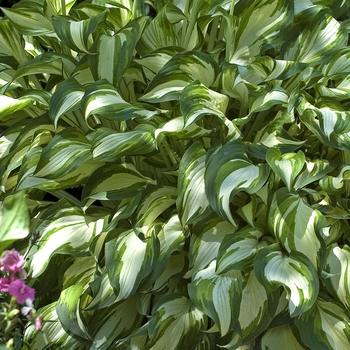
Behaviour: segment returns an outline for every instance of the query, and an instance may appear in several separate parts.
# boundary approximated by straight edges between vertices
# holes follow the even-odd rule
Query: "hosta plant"
[[[349,218],[350,170],[350,50],[348,46],[349,3],[324,0],[167,0],[93,0],[78,2],[71,0],[22,0],[10,9],[2,9],[4,15],[0,20],[0,122],[2,130],[0,141],[1,201],[24,192],[30,219],[30,232],[23,236],[9,236],[5,249],[15,248],[27,257],[31,286],[36,289],[35,306],[43,317],[42,332],[37,332],[31,324],[24,329],[23,349],[234,349],[328,349],[345,350],[350,348],[350,283],[348,277],[350,258]]]

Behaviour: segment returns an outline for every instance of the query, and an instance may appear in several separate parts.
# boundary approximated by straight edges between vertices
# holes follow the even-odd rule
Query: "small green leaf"
[[[3,250],[13,242],[17,240],[26,238],[29,233],[29,215],[24,192],[20,191],[12,195],[7,196],[2,203],[1,207],[0,222],[0,255]]]

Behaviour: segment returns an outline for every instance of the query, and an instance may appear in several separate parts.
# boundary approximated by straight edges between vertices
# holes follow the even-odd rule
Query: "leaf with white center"
[[[31,324],[26,327],[24,333],[24,341],[30,348],[35,349],[43,349],[48,346],[59,346],[61,350],[78,349],[82,344],[82,343],[68,334],[61,324],[56,311],[56,306],[57,302],[53,302],[53,303],[45,305],[45,306],[37,310],[38,315],[43,315],[43,322],[42,327],[40,332],[36,331],[34,324]]]
[[[40,219],[33,231],[40,232],[40,238],[37,244],[30,250],[30,270],[34,278],[43,273],[50,261],[50,258],[55,254],[66,254],[79,255],[83,252],[88,250],[90,243],[96,235],[100,234],[106,222],[106,218],[98,214],[92,215],[84,214],[80,208],[71,206],[66,201],[61,201],[56,204],[51,206]]]
[[[325,301],[318,299],[313,308],[298,317],[294,321],[300,333],[301,339],[310,349],[329,350],[347,350],[350,346],[350,319],[347,311],[334,302],[332,301]]]
[[[349,275],[350,253],[350,249],[348,245],[344,245],[341,249],[337,244],[333,244],[328,248],[326,264],[324,270],[328,275],[323,279],[326,286],[329,291],[332,295],[340,300],[347,309],[350,309],[350,284]]]
[[[79,21],[75,21],[72,17],[66,16],[52,16],[52,24],[57,35],[64,45],[77,52],[88,53],[92,42],[91,37],[93,32],[95,31],[99,24],[103,23],[106,19],[107,15],[107,11],[105,11],[100,14],[91,17],[85,20]]]
[[[323,240],[320,235],[320,231],[329,225],[327,220],[318,210],[314,209],[307,203],[305,199],[297,194],[290,194],[286,188],[282,188],[275,192],[269,211],[269,227],[286,251],[290,253],[296,251],[305,254],[312,263],[315,268],[322,267],[324,258],[324,253],[325,245]]]
[[[26,76],[30,75],[43,74],[57,75],[62,76],[65,78],[69,77],[76,67],[77,63],[73,57],[66,54],[55,52],[46,52],[26,62],[20,64],[16,72],[13,77],[13,80]]]
[[[146,119],[159,113],[156,111],[147,110],[136,104],[129,103],[124,100],[113,85],[109,84],[107,80],[101,80],[91,85],[87,90],[81,101],[83,111],[86,119],[93,114],[98,114],[108,119],[120,121],[128,120],[134,117],[139,117]]]
[[[91,296],[92,300],[83,309],[87,311],[103,309],[103,308],[108,307],[115,303],[117,301],[117,297],[111,284],[107,273],[104,271],[102,275],[95,277],[93,281],[89,285],[89,289],[85,292]]]
[[[291,44],[287,47],[283,56],[283,59],[293,61],[309,63],[314,65],[322,62],[328,56],[338,49],[346,46],[348,38],[346,27],[340,23],[330,15],[323,12],[320,12],[318,16],[305,28],[300,31],[295,31],[295,37],[290,39]]]
[[[93,340],[90,350],[106,350],[114,348],[113,344],[116,340],[125,338],[141,325],[143,317],[143,315],[138,314],[137,305],[138,300],[136,295],[129,298],[102,310],[95,311],[94,315],[91,319],[89,326]]]
[[[209,89],[198,81],[189,84],[185,87],[180,95],[179,99],[181,112],[183,113],[185,123],[184,128],[189,126],[206,116],[213,116],[218,118],[220,122],[227,127],[230,138],[238,138],[240,132],[235,125],[230,120],[226,118],[225,114],[229,101],[229,97]]]
[[[188,148],[181,160],[179,167],[178,183],[179,195],[176,201],[178,211],[183,225],[187,225],[198,221],[201,217],[206,215],[210,210],[210,206],[205,193],[204,178],[205,166],[206,152],[199,143],[195,143]]]
[[[230,40],[232,40],[231,35],[226,34],[227,50],[226,59],[231,63],[242,65],[246,65],[254,60],[255,56],[260,54],[264,45],[268,43],[273,45],[279,44],[282,40],[280,34],[283,29],[292,21],[292,7],[293,5],[291,1],[277,0],[272,1],[264,0],[265,1],[254,2],[247,8],[245,4],[237,6],[243,6],[243,11],[239,14],[237,26],[237,30],[234,36],[233,44]]]
[[[319,70],[323,73],[325,77],[333,77],[331,78],[339,77],[343,77],[348,74],[350,74],[350,51],[349,47],[345,47],[338,50],[331,55],[328,59],[321,63]]]
[[[220,274],[230,272],[228,271],[234,270],[249,271],[253,265],[253,261],[260,247],[259,239],[263,236],[263,232],[259,228],[247,227],[232,234],[229,234],[225,236],[221,244],[218,252],[216,272]]]
[[[82,164],[92,158],[90,147],[90,143],[86,137],[75,129],[73,128],[67,128],[55,136],[43,150],[41,156],[34,174],[37,177],[41,177],[55,180],[73,172]]]
[[[279,105],[287,104],[288,102],[288,97],[289,99],[287,92],[283,89],[279,87],[275,87],[273,90],[264,92],[259,94],[253,101],[251,105],[249,114],[250,114],[267,110],[271,109],[272,106]]]
[[[275,348],[287,350],[303,350],[304,348],[298,341],[292,330],[291,325],[282,325],[284,326],[275,327],[267,330],[266,332],[262,337],[259,345],[259,349],[273,349]]]
[[[25,193],[22,191],[16,193],[12,195],[8,195],[1,203],[0,218],[0,256],[4,249],[12,243],[17,240],[23,239],[27,237],[29,233],[29,226],[30,226],[28,210],[26,202]]]
[[[120,165],[116,164],[108,164],[99,168],[95,171],[89,177],[83,190],[82,197],[86,200],[90,199],[101,200],[118,200],[135,196],[138,192],[149,184],[154,184],[155,182],[150,178],[144,176],[131,164]]]
[[[139,206],[136,214],[134,227],[140,232],[147,236],[152,230],[156,222],[158,217],[165,211],[175,204],[176,199],[178,191],[175,187],[167,186],[163,186],[152,189],[150,192],[147,192]]]
[[[93,278],[96,267],[96,263],[93,257],[77,257],[74,262],[67,270],[63,278],[64,281],[63,290],[60,295],[60,299],[56,306],[56,312],[64,328],[68,330],[77,337],[83,339],[91,340],[91,336],[89,334],[86,320],[81,310],[81,296],[88,286],[88,284]]]
[[[17,98],[19,99],[12,98],[5,95],[0,95],[0,120],[6,116],[18,111],[19,111],[31,106],[34,102],[34,99],[27,97]]]
[[[299,151],[296,153],[290,153],[282,154],[278,149],[274,148],[270,148],[266,155],[266,160],[269,165],[274,172],[279,176],[287,187],[290,192],[295,179],[298,176],[304,165],[305,161],[305,156],[303,152]]]
[[[159,253],[159,243],[156,237],[153,235],[149,237],[144,241],[139,238],[132,229],[127,231],[117,228],[118,236],[105,243],[105,256],[107,273],[111,284],[114,289],[117,296],[117,301],[123,300],[127,298],[138,290],[142,282],[152,271],[157,261]]]
[[[215,272],[216,262],[214,259],[207,268],[198,272],[192,277],[192,281],[188,286],[188,291],[190,298],[197,308],[214,320],[220,332],[221,336],[225,336],[234,326],[238,320],[239,312],[239,308],[233,308],[232,305],[240,304],[242,293],[242,277],[240,271],[232,271],[219,275]]]
[[[207,329],[207,317],[193,305],[191,301],[185,297],[177,294],[171,294],[164,296],[154,305],[149,323],[149,335],[151,339],[151,347],[158,350],[172,350],[184,348],[191,348],[200,342],[203,336],[201,330]]]
[[[52,96],[50,100],[49,113],[50,118],[54,123],[57,128],[57,124],[59,118],[65,114],[73,111],[79,108],[81,100],[84,94],[84,90],[80,84],[73,78],[68,78],[61,83],[58,88]]]
[[[320,179],[319,184],[321,188],[329,194],[338,195],[344,193],[346,190],[346,184],[350,178],[350,166],[346,165],[342,167],[341,168],[341,169],[338,175],[339,176],[324,176],[324,177]]]
[[[145,25],[145,18],[140,18],[137,20],[131,21],[118,32],[112,36],[101,34],[90,49],[95,53],[88,55],[88,60],[94,79],[99,80],[104,79],[108,80],[111,84],[116,85],[130,64],[134,54],[134,49],[140,33]]]
[[[9,20],[10,20],[13,26],[22,34],[30,36],[45,35],[52,35],[54,31],[51,21],[44,16],[41,10],[37,8],[31,7],[21,7],[21,4],[19,4],[15,7],[11,8],[3,8],[1,9]]]
[[[332,171],[334,167],[328,160],[318,159],[313,159],[311,160],[306,160],[305,162],[306,168],[299,175],[296,179],[293,187],[296,190],[300,189],[311,183],[321,179],[322,180],[326,174]]]
[[[213,260],[217,258],[219,248],[225,236],[235,232],[236,228],[234,225],[215,216],[209,216],[206,221],[202,219],[198,224],[194,226],[190,241],[189,258],[189,271],[185,274],[185,278],[188,278],[197,272],[207,267]]]
[[[291,252],[288,256],[280,250],[279,244],[273,244],[260,250],[257,255],[254,262],[254,271],[259,282],[265,287],[267,291],[272,291],[283,285],[288,295],[289,301],[288,305],[290,316],[295,317],[309,310],[315,303],[319,290],[319,281],[317,272],[315,268],[308,258],[303,254],[296,251]]]
[[[238,193],[243,191],[251,194],[256,192],[263,186],[269,175],[269,168],[267,164],[261,164],[255,165],[247,156],[244,143],[238,140],[227,142],[222,148],[211,149],[208,154],[205,175],[204,175],[206,194],[209,202],[211,206],[219,215],[233,224],[235,222],[230,209],[230,200]]]
[[[218,70],[218,66],[214,59],[209,55],[205,53],[194,51],[189,51],[181,53],[175,54],[161,69],[150,83],[141,99],[141,100],[152,103],[156,103],[165,101],[178,100],[183,89],[190,83],[198,80],[202,84],[207,87],[211,86],[214,82],[216,78]]]
[[[92,139],[92,154],[94,159],[107,162],[114,162],[121,158],[121,157],[133,155],[145,155],[152,152],[156,149],[156,143],[151,131],[139,128],[132,131],[116,132],[108,128],[100,128],[94,135]]]
[[[243,343],[253,339],[263,332],[268,327],[274,316],[278,304],[279,292],[268,292],[260,282],[256,278],[254,271],[251,271],[243,288],[242,293],[238,320],[241,328]]]

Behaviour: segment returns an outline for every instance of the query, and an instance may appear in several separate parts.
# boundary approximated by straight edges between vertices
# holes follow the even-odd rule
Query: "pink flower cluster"
[[[32,314],[35,291],[34,289],[26,285],[23,280],[27,275],[27,272],[22,267],[25,261],[22,255],[14,249],[10,251],[6,251],[3,257],[0,261],[0,272],[4,277],[0,277],[0,292],[7,293],[16,298],[17,303],[27,305],[22,308],[22,314],[32,321],[31,313]],[[38,331],[41,327],[41,319],[37,317],[35,320],[35,327]]]

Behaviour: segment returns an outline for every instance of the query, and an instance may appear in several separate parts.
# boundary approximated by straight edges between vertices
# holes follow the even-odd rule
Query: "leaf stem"
[[[65,0],[61,0],[61,5],[62,15],[66,16],[64,15],[68,14],[66,12],[66,5]]]

